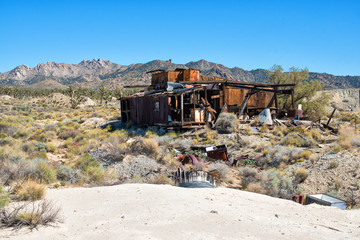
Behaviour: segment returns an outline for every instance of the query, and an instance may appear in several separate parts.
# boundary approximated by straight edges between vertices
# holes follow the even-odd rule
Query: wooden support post
[[[329,124],[336,110],[336,109],[335,107],[329,119],[328,120],[327,124],[325,125],[329,126]]]
[[[291,94],[292,108],[295,109],[294,102],[294,92],[291,93]]]
[[[207,106],[205,106],[205,122],[207,126],[208,124],[208,115]],[[207,98],[207,89],[205,86],[205,100],[208,101]],[[206,104],[205,102],[204,104]]]
[[[184,94],[181,94],[181,124],[183,127],[184,121]]]
[[[278,113],[279,108],[278,107],[278,97],[277,92],[274,93],[275,99],[275,100],[276,113]],[[275,87],[275,91],[279,90],[277,89],[279,88]]]
[[[251,89],[246,95],[244,100],[240,108],[239,115],[238,113],[238,118],[240,118],[240,117],[245,109],[245,108],[247,105],[247,103],[249,99],[251,96],[252,95],[255,93],[257,93]]]

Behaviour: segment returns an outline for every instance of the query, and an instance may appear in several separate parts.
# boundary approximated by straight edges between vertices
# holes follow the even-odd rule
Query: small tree
[[[303,105],[304,114],[314,121],[319,120],[326,113],[325,108],[329,103],[330,97],[323,92],[320,94],[317,92],[322,90],[324,86],[317,80],[308,81],[309,76],[309,72],[307,68],[301,69],[293,67],[290,68],[288,73],[283,72],[283,68],[279,65],[275,65],[268,71],[269,77],[268,82],[274,84],[295,84],[294,91],[294,103]],[[290,95],[280,95],[278,101],[279,99],[279,105],[286,109],[292,108],[291,107]]]

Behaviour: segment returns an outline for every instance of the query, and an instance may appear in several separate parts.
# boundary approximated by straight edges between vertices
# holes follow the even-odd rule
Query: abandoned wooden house
[[[151,85],[147,86],[145,90],[131,96],[125,97],[120,99],[121,113],[121,118],[124,123],[131,121],[133,123],[142,126],[152,126],[150,125],[179,128],[189,128],[201,125],[213,123],[222,111],[232,112],[238,115],[239,117],[245,114],[251,116],[260,112],[265,108],[269,108],[275,113],[279,113],[279,110],[277,98],[279,94],[289,94],[293,98],[293,89],[294,85],[290,84],[284,85],[275,85],[234,81],[222,78],[202,76],[199,70],[195,69],[177,69],[173,70],[156,70],[148,72],[152,74]]]

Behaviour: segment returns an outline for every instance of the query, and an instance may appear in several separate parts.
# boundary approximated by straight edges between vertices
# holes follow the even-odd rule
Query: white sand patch
[[[15,232],[3,229],[0,233],[0,237],[10,237],[10,239],[82,239],[86,240],[97,239],[107,240],[116,239],[266,239],[302,239],[310,237],[314,239],[360,239],[360,210],[351,210],[343,211],[337,208],[315,205],[305,206],[289,201],[243,191],[222,188],[208,189],[189,189],[174,187],[167,185],[128,184],[108,187],[55,189],[48,191],[47,198],[56,200],[58,204],[62,206],[62,214],[65,222],[54,227],[42,227],[31,232],[25,229]]]

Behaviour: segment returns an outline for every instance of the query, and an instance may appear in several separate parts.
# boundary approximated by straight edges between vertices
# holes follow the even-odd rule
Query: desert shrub
[[[237,124],[237,117],[235,114],[231,113],[224,113],[226,112],[222,113],[218,116],[215,126],[215,129],[220,133],[232,133],[235,131]]]
[[[0,133],[3,133],[7,135],[8,136],[15,136],[17,132],[17,128],[18,129],[15,125],[15,124],[10,122],[10,121],[3,119],[4,120],[0,120]]]
[[[156,132],[152,130],[148,130],[148,132],[147,130],[144,136],[146,138],[156,138],[154,137],[158,136]]]
[[[10,201],[10,194],[5,191],[3,187],[3,186],[0,185],[0,209],[8,205]]]
[[[258,172],[255,168],[243,167],[239,169],[239,174],[242,178],[241,182],[242,188],[247,188],[250,183],[259,181],[260,180],[260,176]]]
[[[312,128],[311,129],[305,132],[306,137],[314,139],[319,141],[320,140],[322,139],[322,135],[320,131],[318,129]]]
[[[36,147],[33,142],[27,142],[23,144],[22,149],[25,152],[29,154],[30,154],[36,151]]]
[[[26,226],[32,229],[37,227],[40,225],[47,225],[53,223],[61,222],[62,221],[59,215],[60,209],[54,205],[52,201],[43,201],[31,204],[25,203],[19,203],[12,206],[7,207],[0,210],[0,227],[12,227],[17,229]]]
[[[165,184],[174,185],[174,184],[173,180],[165,175],[161,174],[157,174],[159,175],[155,175],[152,179],[150,179],[148,183],[153,184]]]
[[[309,151],[304,151],[301,153],[301,157],[305,159],[309,159],[311,155],[311,152]]]
[[[159,147],[157,141],[153,139],[142,139],[134,142],[131,147],[131,153],[137,155],[145,155],[156,160],[160,157],[161,153],[159,149]]]
[[[29,180],[23,184],[19,186],[15,189],[15,193],[17,200],[24,201],[34,201],[42,199],[45,195],[46,190],[44,185],[36,183],[35,181]]]
[[[38,159],[30,160],[22,158],[17,158],[13,156],[9,156],[9,159],[0,163],[0,179],[3,184],[8,185],[12,182],[17,180],[26,179],[43,180],[44,176],[39,165],[40,163],[47,164],[46,160],[42,159]]]
[[[45,125],[44,131],[47,132],[51,131],[56,132],[58,128],[56,124],[49,124]]]
[[[58,180],[69,182],[73,184],[77,182],[78,180],[78,171],[67,165],[62,165],[62,164],[58,166],[57,173],[57,179],[60,179]]]
[[[360,137],[358,137],[351,139],[350,142],[353,147],[360,147]]]
[[[331,150],[334,151],[332,152],[336,154],[340,152],[342,148],[340,145],[337,145],[331,148]]]
[[[231,179],[231,173],[232,173],[229,167],[225,164],[221,162],[217,162],[215,163],[211,163],[208,168],[210,172],[211,171],[216,170],[219,172],[220,176],[220,180],[227,182],[228,181]]]
[[[148,181],[153,177],[160,172],[161,165],[159,164],[155,161],[147,156],[141,155],[134,156],[130,155],[127,155],[122,162],[116,163],[112,166],[117,174],[120,180],[123,181],[128,181],[134,178],[134,177],[138,177],[143,178],[143,181]]]
[[[339,163],[334,161],[332,162],[330,162],[330,168],[334,169],[338,167],[339,165]]]
[[[52,169],[52,168],[48,163],[44,161],[39,161],[37,165],[38,177],[41,182],[50,183],[56,180],[56,171]]]
[[[291,199],[290,198],[293,192],[294,187],[291,178],[287,177],[288,176],[283,176],[278,172],[274,170],[271,170],[263,172],[262,176],[262,180],[264,183],[264,187],[266,190],[266,194],[274,197],[278,197],[287,199]]]
[[[306,139],[298,134],[294,132],[290,133],[285,137],[281,143],[283,145],[289,146],[304,147],[308,147],[314,144],[314,142],[309,139]]]
[[[349,149],[353,147],[359,147],[360,145],[360,136],[355,133],[354,129],[349,126],[344,126],[339,129],[339,132],[338,145],[345,149]]]
[[[268,133],[269,131],[269,129],[267,125],[265,124],[263,124],[260,128],[260,132],[263,133]]]
[[[288,128],[284,125],[277,126],[279,125],[277,125],[273,128],[272,133],[272,134],[276,136],[283,137],[287,135],[288,133]]]
[[[11,145],[13,142],[13,138],[9,137],[3,137],[5,138],[0,138],[0,146]]]
[[[247,189],[247,190],[251,192],[263,194],[267,192],[266,191],[262,186],[260,182],[252,182],[248,184]]]
[[[75,167],[83,170],[84,171],[88,171],[86,170],[90,167],[100,167],[101,163],[95,160],[91,155],[87,154],[85,154],[85,155],[75,162]]]
[[[204,137],[205,135],[206,141],[203,143],[208,144],[216,144],[216,140],[218,137],[218,131],[213,130],[206,126],[205,127],[205,132]],[[198,138],[197,134],[196,137]]]
[[[45,147],[47,152],[55,153],[54,152],[56,151],[57,147],[51,144],[46,144],[46,146]]]
[[[170,142],[168,146],[175,147],[173,148],[186,149],[190,149],[193,143],[193,140],[189,138],[177,138]]]
[[[157,141],[159,146],[166,146],[170,145],[170,144],[174,139],[174,137],[166,135],[162,135],[164,136],[158,136],[153,139]]]
[[[304,168],[301,167],[299,168],[295,171],[295,176],[297,180],[301,183],[305,181],[309,174],[308,170],[307,170]]]
[[[257,165],[265,167],[269,166],[274,167],[278,167],[281,163],[290,164],[296,163],[301,157],[301,154],[302,150],[298,148],[292,147],[278,146],[276,146],[272,148],[267,148],[269,152],[268,152],[264,158],[257,162]]]
[[[58,136],[61,139],[65,140],[71,138],[73,139],[80,134],[82,133],[78,130],[65,130],[61,132],[60,132]]]

